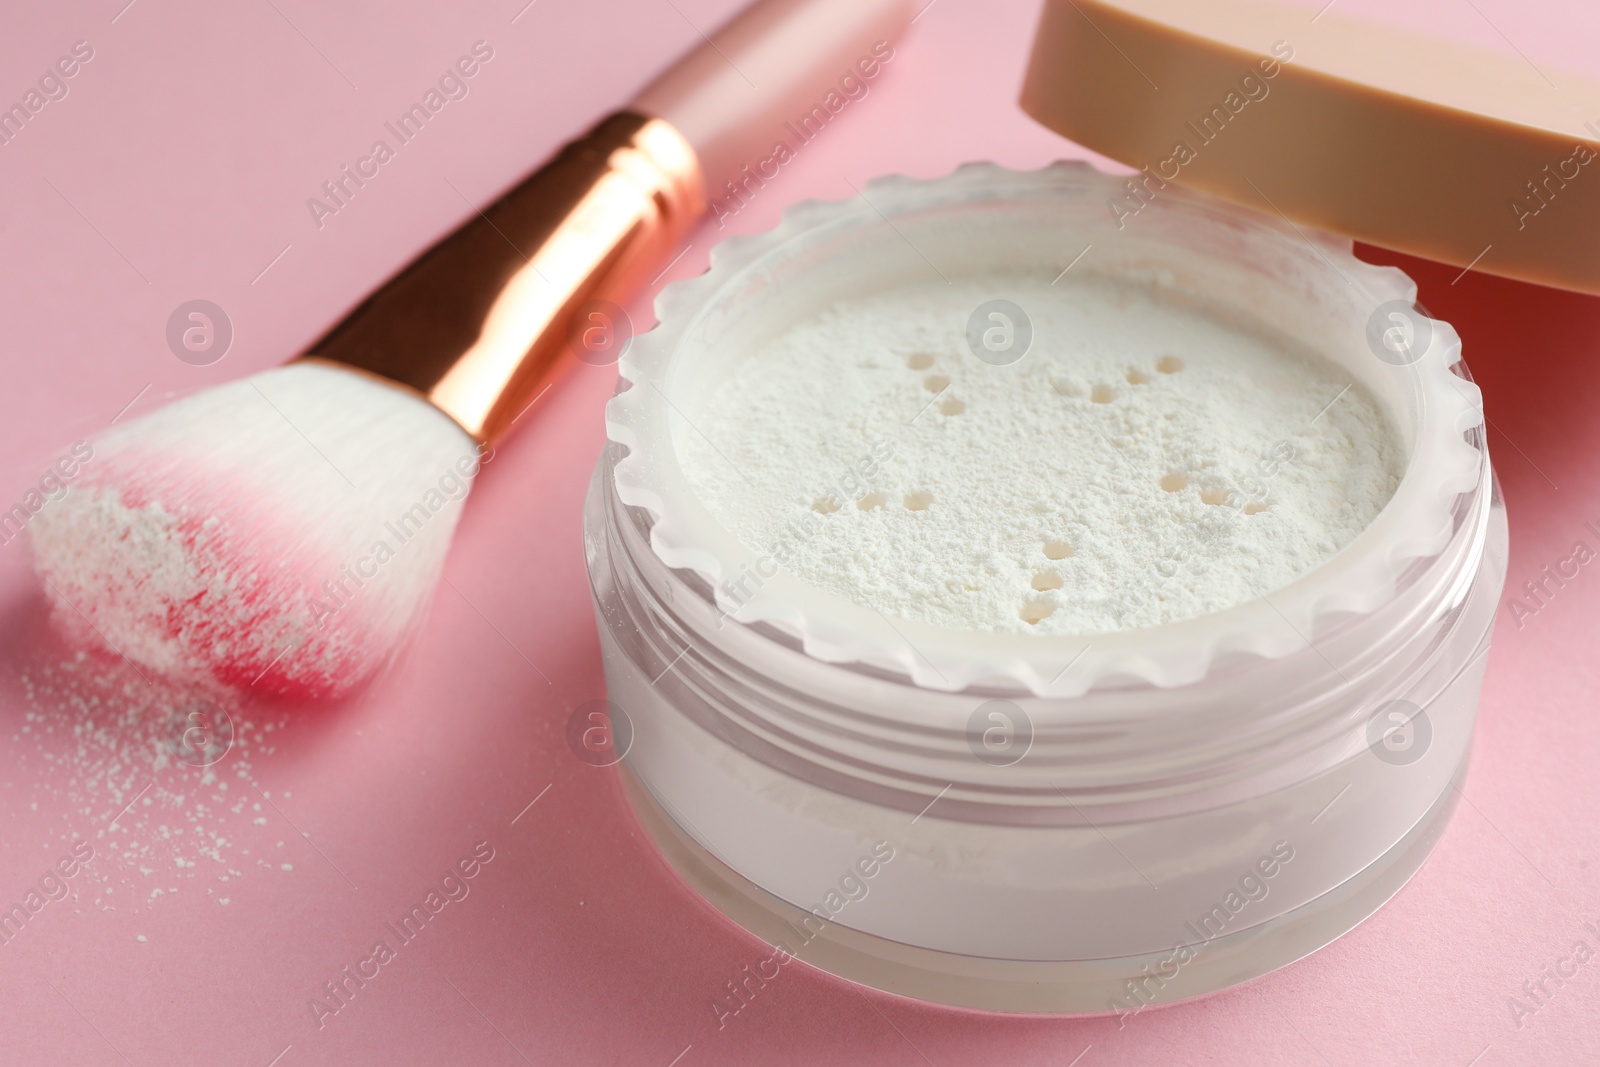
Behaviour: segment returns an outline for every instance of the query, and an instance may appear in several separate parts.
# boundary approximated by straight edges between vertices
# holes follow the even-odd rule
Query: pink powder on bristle
[[[382,663],[393,638],[373,631],[358,589],[346,599],[320,585],[337,577],[344,561],[320,548],[306,528],[317,521],[262,498],[248,499],[223,481],[190,471],[196,489],[176,497],[158,457],[137,448],[108,462],[73,488],[80,498],[73,529],[62,524],[51,531],[61,545],[44,576],[67,603],[57,603],[54,618],[75,640],[86,640],[83,615],[94,621],[92,633],[175,682],[213,681],[228,686],[297,700],[337,696],[369,677]],[[125,542],[139,536],[163,540],[160,564],[109,576],[96,545],[105,538]],[[76,557],[93,563],[81,570],[60,562]],[[319,614],[313,605],[338,606]]]
[[[201,681],[297,698],[335,697],[349,692],[387,662],[415,624],[439,574],[467,489],[484,453],[443,413],[403,390],[332,365],[301,361],[186,398],[98,437],[69,493],[35,515],[28,528],[36,562],[65,633],[125,655],[148,673],[189,685]]]

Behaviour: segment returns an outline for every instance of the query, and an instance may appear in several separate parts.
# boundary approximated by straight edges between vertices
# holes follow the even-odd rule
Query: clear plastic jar
[[[1371,346],[1373,323],[1414,301],[1415,289],[1398,271],[1358,263],[1345,244],[1199,197],[1164,192],[1130,235],[1115,229],[1103,204],[1123,182],[1075,164],[1022,175],[981,164],[931,183],[890,178],[867,187],[867,202],[799,205],[775,232],[723,245],[709,274],[671,288],[660,304],[662,327],[638,340],[607,418],[612,437],[586,501],[585,540],[613,716],[626,718],[623,783],[641,823],[677,871],[718,909],[774,947],[755,972],[769,979],[791,956],[860,983],[933,1002],[1010,1012],[1127,1012],[1220,989],[1287,964],[1344,934],[1403,886],[1443,831],[1467,760],[1490,630],[1506,572],[1506,523],[1483,440],[1481,408],[1448,325],[1427,321],[1415,351]],[[674,420],[758,337],[863,287],[892,284],[930,256],[972,271],[1048,268],[1101,241],[1100,268],[1156,281],[1192,298],[1216,301],[1311,341],[1381,398],[1399,428],[1409,461],[1398,491],[1374,523],[1332,559],[1279,591],[1201,619],[1083,639],[958,633],[906,622],[883,628],[859,609],[777,574],[735,611],[718,582],[751,558],[692,497],[673,456]]]

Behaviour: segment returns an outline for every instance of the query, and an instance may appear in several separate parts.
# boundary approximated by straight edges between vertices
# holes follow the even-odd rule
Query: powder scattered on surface
[[[255,784],[256,760],[275,751],[269,739],[284,723],[258,720],[225,694],[152,685],[131,663],[94,653],[39,654],[5,685],[15,685],[27,703],[9,736],[19,777],[0,782],[0,804],[17,803],[26,789],[30,811],[44,807],[63,814],[57,840],[46,844],[45,860],[52,860],[75,842],[89,842],[95,857],[67,882],[79,906],[142,913],[180,890],[204,887],[207,893],[256,869],[280,878],[289,868],[269,852],[266,831],[250,830],[278,797]]]
[[[689,411],[675,438],[684,471],[700,498],[747,549],[813,585],[893,616],[967,630],[1063,634],[1104,632],[1176,621],[1218,611],[1275,590],[1327,560],[1369,524],[1393,494],[1403,469],[1401,443],[1373,397],[1337,365],[1292,340],[1236,320],[1177,303],[1157,289],[1085,274],[1056,287],[1025,279],[912,286],[841,303],[758,346]],[[1016,302],[1030,319],[1034,338],[1025,357],[1007,366],[978,360],[967,341],[968,317],[996,295]]]

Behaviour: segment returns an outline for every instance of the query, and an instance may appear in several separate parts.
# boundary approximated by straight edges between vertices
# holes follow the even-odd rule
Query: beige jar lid
[[[1317,10],[1246,0],[1046,0],[1020,102],[1028,115],[1084,146],[1142,171],[1107,209],[1131,227],[1139,209],[1171,183],[1186,186],[1293,221],[1465,268],[1600,295],[1600,84],[1526,60]]]

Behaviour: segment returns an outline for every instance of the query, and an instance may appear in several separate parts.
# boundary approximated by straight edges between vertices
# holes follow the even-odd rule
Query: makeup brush
[[[303,354],[287,365],[192,396],[100,436],[67,495],[31,517],[34,560],[59,626],[84,642],[102,642],[153,675],[303,698],[339,696],[372,676],[405,640],[434,587],[471,482],[517,417],[573,358],[612,363],[626,339],[615,304],[661,267],[706,211],[709,196],[754,191],[749,167],[771,157],[791,121],[820,129],[859,89],[912,17],[909,0],[762,0],[739,14],[634,99],[386,282]]]

